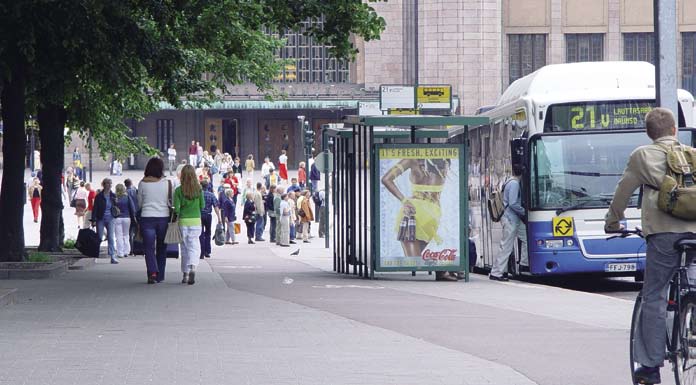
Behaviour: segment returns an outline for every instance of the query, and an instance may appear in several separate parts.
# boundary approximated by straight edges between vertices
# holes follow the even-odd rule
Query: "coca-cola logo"
[[[454,261],[457,256],[457,249],[444,249],[440,251],[432,251],[429,249],[425,249],[422,254],[422,259],[426,261]]]

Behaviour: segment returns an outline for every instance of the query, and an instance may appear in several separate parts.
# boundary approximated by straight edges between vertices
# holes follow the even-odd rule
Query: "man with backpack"
[[[504,274],[507,267],[509,258],[513,251],[518,239],[523,243],[520,249],[521,257],[520,265],[528,266],[527,243],[527,239],[525,222],[526,212],[522,204],[520,183],[519,179],[522,174],[522,168],[518,165],[513,165],[512,169],[513,177],[503,184],[503,201],[504,213],[500,219],[503,229],[503,235],[501,240],[499,253],[495,259],[488,279],[499,281],[508,281],[508,279]]]
[[[660,370],[665,358],[667,290],[671,277],[680,264],[680,253],[674,246],[677,241],[686,238],[696,239],[696,218],[694,214],[696,190],[691,173],[696,163],[696,154],[692,148],[679,143],[676,137],[677,132],[675,120],[670,110],[656,107],[646,115],[646,134],[653,140],[652,144],[639,147],[631,154],[622,177],[617,186],[605,220],[605,231],[609,233],[626,230],[620,222],[625,219],[624,212],[631,197],[639,187],[644,186],[641,207],[641,217],[642,231],[647,241],[645,275],[642,293],[643,299],[634,346],[635,359],[642,365],[634,373],[636,382],[647,384],[660,383]],[[680,165],[678,173],[675,166]]]

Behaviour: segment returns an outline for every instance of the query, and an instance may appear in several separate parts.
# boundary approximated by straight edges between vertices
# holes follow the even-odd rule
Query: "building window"
[[[286,39],[286,45],[276,54],[281,58],[290,61],[275,79],[276,82],[287,83],[349,83],[349,73],[350,69],[348,61],[342,59],[338,60],[330,55],[330,47],[319,43],[315,39],[303,34],[313,25],[322,24],[323,20],[305,21],[298,31],[287,31],[281,35],[268,31],[267,33]]]
[[[509,41],[509,73],[510,83],[520,78],[529,74],[546,65],[546,35],[542,34],[512,34],[508,35]]]
[[[566,34],[566,62],[571,63],[578,62],[599,61],[603,61],[604,47],[604,34]]]
[[[649,62],[654,64],[654,37],[653,33],[623,33],[624,43],[624,61],[642,61]]]
[[[166,152],[170,144],[174,143],[174,119],[158,119],[156,122],[156,147],[162,152]]]
[[[683,50],[682,55],[683,59],[682,68],[682,88],[696,95],[696,32],[689,32],[687,33],[682,33]]]

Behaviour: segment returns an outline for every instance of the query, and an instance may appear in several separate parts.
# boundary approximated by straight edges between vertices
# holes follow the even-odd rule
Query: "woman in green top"
[[[194,168],[190,165],[186,165],[181,171],[180,186],[175,189],[174,196],[174,208],[179,221],[179,225],[182,233],[181,258],[181,267],[183,275],[182,283],[187,283],[191,285],[195,283],[195,270],[199,262],[200,250],[200,242],[199,238],[202,232],[201,215],[201,210],[204,206],[204,199],[201,187],[196,176]]]

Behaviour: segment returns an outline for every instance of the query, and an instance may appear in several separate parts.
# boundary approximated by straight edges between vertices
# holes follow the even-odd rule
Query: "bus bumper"
[[[624,257],[618,258],[586,258],[580,250],[574,251],[558,251],[538,251],[530,255],[530,273],[534,275],[553,275],[576,274],[599,274],[609,276],[633,276],[643,272],[645,268],[645,257],[629,258]]]

